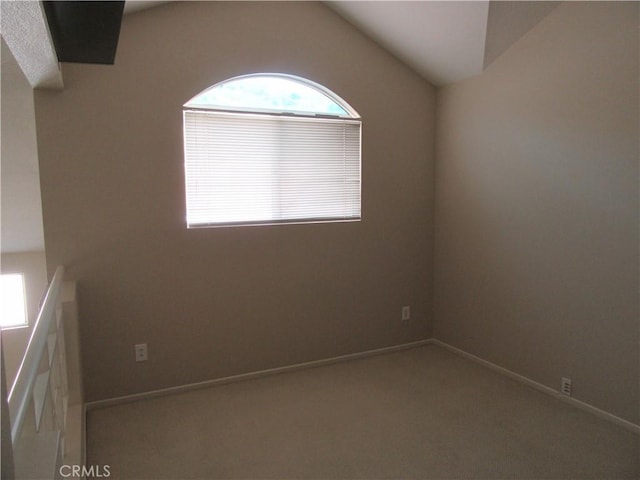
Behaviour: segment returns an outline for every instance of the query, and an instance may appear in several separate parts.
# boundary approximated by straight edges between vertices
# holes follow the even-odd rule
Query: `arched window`
[[[187,219],[188,227],[339,221],[360,220],[361,160],[360,150],[361,121],[357,113],[343,100],[327,89],[313,82],[295,76],[279,74],[257,74],[232,78],[203,91],[185,104],[183,109]]]

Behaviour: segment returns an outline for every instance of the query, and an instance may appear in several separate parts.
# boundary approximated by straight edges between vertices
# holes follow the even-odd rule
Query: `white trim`
[[[482,365],[504,375],[564,402],[602,418],[612,422],[636,434],[640,434],[640,426],[589,404],[568,396],[561,394],[559,391],[500,366],[436,339],[431,339],[429,343],[445,348],[453,353]]]
[[[387,347],[291,365],[241,374],[195,383],[96,401],[85,403],[85,413],[92,410],[122,404],[180,393],[253,379],[348,361],[415,348],[428,345],[435,345],[446,349],[451,352],[497,372],[580,409],[586,411],[620,426],[636,434],[640,434],[640,426],[589,404],[562,394],[559,391],[474,355],[439,340],[433,338]]]
[[[108,399],[88,402],[85,405],[87,411],[142,400],[154,398],[206,388],[279,374],[338,363],[420,347],[433,343],[432,338],[418,341],[371,350],[312,361],[236,375],[195,383],[112,398]]]
[[[24,420],[30,405],[31,397],[38,379],[41,360],[45,351],[51,329],[55,327],[58,316],[60,301],[60,293],[65,271],[64,266],[58,266],[46,291],[45,296],[32,329],[28,344],[17,374],[8,396],[9,409],[11,421],[12,441],[15,445],[21,433]]]

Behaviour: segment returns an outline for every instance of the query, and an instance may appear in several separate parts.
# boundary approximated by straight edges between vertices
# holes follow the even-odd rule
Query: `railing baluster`
[[[58,267],[45,293],[21,364],[7,399],[11,428],[11,442],[16,476],[27,478],[58,478],[61,461],[70,462],[74,465],[84,464],[84,446],[82,434],[84,426],[81,373],[77,332],[77,311],[75,283],[66,282],[63,289],[64,267]],[[67,354],[71,359],[72,370],[68,373]],[[72,345],[67,346],[65,340],[68,335]],[[70,330],[65,332],[67,326]]]
[[[58,306],[64,274],[64,267],[58,267],[50,284],[38,315],[24,356],[8,398],[11,421],[11,435],[14,445],[20,436],[21,430],[30,405],[44,352],[47,348],[47,343],[51,329],[56,327],[57,317],[56,313]],[[42,400],[46,400],[46,394]],[[50,358],[45,358],[49,362]]]

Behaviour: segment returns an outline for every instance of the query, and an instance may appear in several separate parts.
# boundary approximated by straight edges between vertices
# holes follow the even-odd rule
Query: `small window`
[[[344,101],[324,87],[304,79],[287,75],[260,74],[233,78],[207,89],[186,103],[183,110],[187,224],[189,228],[195,227],[360,220],[361,211],[361,151],[360,147],[361,121],[356,112]]]
[[[21,274],[2,274],[0,277],[0,299],[1,309],[0,328],[7,328],[23,326],[27,326],[27,319],[26,300],[24,282],[24,276]]]

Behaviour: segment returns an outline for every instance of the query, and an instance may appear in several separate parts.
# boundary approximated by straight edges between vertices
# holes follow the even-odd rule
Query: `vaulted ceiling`
[[[323,2],[329,7],[436,86],[447,85],[478,74],[552,10],[560,2],[534,1],[351,1],[335,0]],[[61,88],[62,80],[56,59],[51,54],[51,46],[43,17],[41,2],[2,2],[2,35],[33,87]],[[158,7],[171,2],[138,0],[125,2],[125,14]]]
[[[479,74],[555,7],[560,2],[528,1],[339,1],[323,2],[330,8],[395,56],[435,86],[448,85]],[[64,81],[47,23],[45,12],[41,2],[23,2],[1,1],[0,32],[3,40],[2,71],[7,82],[12,73],[22,70],[32,88],[64,88]],[[36,158],[21,160],[19,155],[5,155],[2,160],[3,186],[11,185],[17,188],[4,188],[2,197],[5,204],[2,230],[17,232],[14,238],[5,237],[2,252],[44,249],[40,211],[39,184]],[[126,1],[123,13],[144,15],[147,8],[163,8],[167,1],[143,1]],[[12,213],[7,210],[7,204],[21,206]]]
[[[455,0],[441,1],[426,0],[418,1],[357,1],[331,0],[324,3],[383,47],[388,50],[435,86],[447,85],[478,74],[560,3],[556,1],[496,1],[482,0],[460,1]],[[125,14],[169,3],[165,1],[126,1]]]
[[[325,3],[436,86],[447,85],[481,73],[489,64],[551,11],[560,2],[514,1],[497,1],[477,0],[473,1],[331,1]]]

